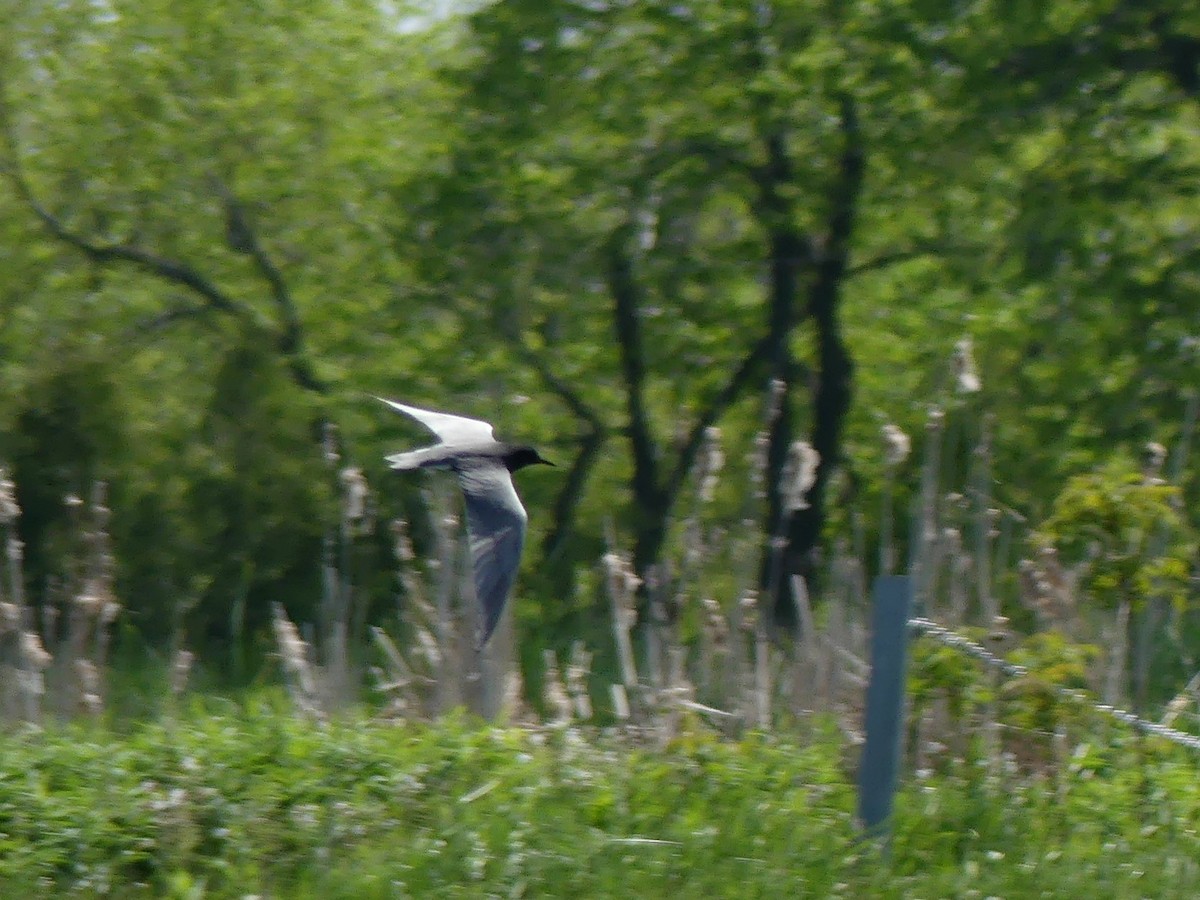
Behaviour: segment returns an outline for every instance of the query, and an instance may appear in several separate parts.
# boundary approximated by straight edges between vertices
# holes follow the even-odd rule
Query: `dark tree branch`
[[[127,334],[128,338],[132,339],[140,335],[152,334],[165,330],[175,323],[190,320],[203,320],[208,317],[211,311],[209,307],[186,302],[184,298],[178,298],[175,305],[156,315],[148,317],[128,330]]]
[[[249,320],[250,311],[236,302],[196,270],[180,262],[156,255],[133,245],[95,243],[72,231],[38,201],[20,166],[20,157],[4,85],[0,83],[0,131],[4,144],[5,157],[3,167],[18,196],[29,208],[53,237],[79,251],[97,263],[123,262],[131,264],[160,278],[186,287],[203,299],[208,307],[216,311]]]
[[[509,340],[520,360],[531,368],[551,393],[560,398],[576,417],[588,425],[588,431],[605,434],[607,429],[600,417],[583,399],[581,395],[551,370],[542,357],[533,350],[517,335],[511,335]]]
[[[77,250],[99,265],[128,264],[162,280],[184,287],[203,300],[203,307],[168,310],[148,324],[155,331],[178,319],[198,316],[202,310],[216,312],[233,317],[252,328],[263,328],[250,307],[237,301],[196,269],[184,262],[156,254],[132,243],[108,243],[92,240],[72,230],[39,201],[20,167],[20,158],[6,98],[0,84],[0,124],[5,154],[3,168],[17,194],[52,237]],[[282,328],[276,339],[276,347],[284,357],[292,377],[299,386],[319,393],[328,389],[316,376],[302,354],[300,321],[282,275],[263,250],[236,200],[222,187],[232,235],[236,232],[246,243],[243,251],[251,254],[268,285],[282,320]]]
[[[232,249],[250,255],[269,288],[271,296],[279,313],[280,329],[276,337],[277,348],[286,360],[293,378],[300,386],[318,393],[324,393],[328,388],[315,374],[304,354],[302,325],[296,305],[282,273],[267,254],[240,201],[219,179],[215,184],[225,206],[227,226],[227,239]]]
[[[665,491],[671,502],[677,496],[692,469],[708,428],[715,424],[727,409],[740,398],[748,386],[758,380],[768,361],[773,345],[772,335],[767,335],[760,339],[747,354],[725,384],[718,390],[693,425],[684,441],[665,485]]]
[[[116,262],[128,263],[164,280],[186,287],[205,301],[207,307],[215,311],[249,321],[252,317],[248,309],[240,305],[192,267],[178,261],[157,255],[133,245],[95,243],[72,231],[38,202],[13,159],[7,167],[10,180],[20,197],[53,237],[81,252],[94,262],[101,264]]]
[[[847,96],[840,101],[844,147],[841,155],[839,176],[831,192],[829,217],[824,248],[816,262],[815,277],[809,293],[809,312],[816,328],[819,376],[814,398],[812,443],[820,458],[815,481],[806,498],[809,506],[791,513],[788,525],[790,569],[811,575],[810,567],[812,552],[818,544],[825,517],[825,493],[840,456],[842,428],[850,405],[853,364],[842,337],[837,308],[848,269],[848,257],[866,169],[865,149],[853,99]],[[791,614],[790,579],[783,579],[776,613]]]
[[[629,229],[623,226],[615,232],[605,247],[608,280],[613,302],[613,320],[626,396],[628,421],[627,428],[633,453],[635,494],[655,505],[660,493],[657,452],[644,401],[644,387],[646,375],[645,355],[639,318],[639,292],[625,244]]]
[[[884,253],[876,257],[846,268],[844,276],[848,279],[858,275],[887,268],[891,266],[927,257],[966,252],[964,248],[951,248],[932,244]]]
[[[1181,92],[1194,99],[1200,96],[1200,39],[1184,30],[1173,30],[1171,18],[1165,13],[1151,11],[1142,4],[1128,0],[1117,4],[1093,23],[1087,34],[1081,32],[1021,47],[992,69],[996,74],[1017,80],[1040,79],[1047,72],[1055,72],[1056,78],[1047,82],[1042,91],[1045,99],[1056,100],[1075,90],[1079,80],[1094,66],[1110,67],[1125,73],[1152,72],[1160,73],[1170,78]],[[1155,40],[1150,45],[1142,39],[1149,34]]]
[[[541,553],[544,560],[550,560],[565,545],[588,477],[602,447],[609,435],[608,430],[601,418],[583,399],[581,395],[551,370],[543,358],[525,344],[518,334],[510,334],[509,341],[519,358],[534,371],[549,391],[560,399],[585,426],[583,433],[578,437],[579,450],[568,469],[566,476],[553,504],[552,522],[541,543]]]
[[[540,550],[543,560],[549,561],[555,558],[564,546],[571,532],[577,508],[592,469],[598,459],[600,451],[607,439],[607,432],[590,430],[579,437],[579,450],[568,469],[562,485],[554,499],[551,524],[541,543]]]
[[[767,233],[769,258],[768,349],[771,376],[783,384],[768,441],[765,479],[767,487],[767,508],[763,534],[772,536],[780,533],[783,517],[782,496],[779,485],[794,431],[794,418],[791,389],[796,369],[793,362],[788,340],[797,318],[796,305],[801,271],[813,263],[814,243],[796,229],[792,202],[787,195],[787,188],[792,183],[793,171],[784,134],[776,132],[763,137],[766,161],[759,178],[759,214]],[[765,589],[769,582],[769,548],[760,572],[761,586]]]
[[[227,221],[227,238],[232,249],[246,253],[251,257],[268,285],[273,300],[279,311],[282,325],[278,341],[279,350],[286,355],[298,354],[301,350],[302,330],[298,313],[293,299],[281,272],[265,251],[245,212],[244,206],[224,184],[218,181],[217,188],[225,206]]]

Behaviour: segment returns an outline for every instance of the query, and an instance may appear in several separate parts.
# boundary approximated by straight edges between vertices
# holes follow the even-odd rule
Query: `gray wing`
[[[417,408],[382,398],[376,398],[390,407],[419,421],[444,442],[453,444],[467,442],[489,441],[494,439],[492,426],[484,421]]]
[[[476,594],[483,618],[478,644],[482,648],[495,629],[518,571],[527,524],[527,516],[505,467],[499,464],[474,467],[458,473],[466,502],[467,521],[473,565]]]

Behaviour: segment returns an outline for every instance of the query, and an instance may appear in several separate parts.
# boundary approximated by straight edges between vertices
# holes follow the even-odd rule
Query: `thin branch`
[[[742,394],[747,387],[758,379],[770,358],[773,349],[774,337],[766,334],[753,346],[727,381],[713,397],[691,428],[682,446],[665,486],[668,496],[675,497],[690,472],[704,440],[705,433]]]
[[[579,451],[572,462],[554,501],[551,526],[542,540],[541,551],[543,559],[550,559],[564,546],[588,477],[598,457],[599,451],[608,438],[610,432],[601,418],[570,385],[552,371],[543,358],[526,344],[519,334],[511,333],[506,336],[519,358],[535,372],[549,391],[560,399],[585,426],[584,432],[579,438]]]
[[[212,310],[247,320],[252,320],[250,310],[235,301],[197,271],[184,263],[154,254],[134,245],[126,244],[93,242],[71,230],[38,201],[20,166],[20,158],[10,116],[6,97],[0,96],[0,131],[3,137],[6,159],[3,168],[19,197],[29,208],[53,237],[78,250],[96,263],[122,262],[131,264],[158,277],[186,287],[202,298]]]
[[[186,287],[202,298],[212,310],[247,320],[252,318],[248,309],[240,305],[192,267],[172,259],[160,256],[132,245],[94,243],[70,230],[36,200],[24,179],[13,165],[8,172],[19,195],[52,236],[84,253],[89,258],[96,263],[126,262],[160,278]]]
[[[127,338],[131,339],[139,335],[153,334],[164,330],[177,322],[205,318],[212,312],[211,308],[207,306],[188,303],[182,298],[178,298],[176,305],[156,315],[148,317],[130,328],[127,332]]]
[[[602,431],[589,431],[580,438],[579,451],[569,468],[553,504],[550,527],[543,539],[540,547],[543,560],[550,560],[565,546],[586,481],[599,457],[599,452],[607,439],[607,433]]]
[[[282,273],[265,251],[239,200],[219,179],[215,184],[225,206],[227,222],[227,236],[231,249],[250,255],[268,285],[273,300],[279,312],[281,323],[276,339],[277,348],[284,357],[294,380],[305,389],[320,393],[327,392],[328,386],[315,375],[303,351],[303,331],[298,310]]]
[[[876,257],[846,268],[844,275],[846,279],[862,274],[887,268],[894,265],[926,257],[965,252],[965,248],[953,248],[932,244],[901,250],[886,252]]]
[[[754,180],[757,176],[757,170],[754,164],[747,160],[736,146],[708,137],[693,136],[686,138],[667,141],[652,148],[643,160],[645,164],[634,180],[637,184],[645,184],[666,172],[679,163],[688,160],[700,160],[711,173],[716,174],[724,170],[733,172]]]
[[[281,272],[265,251],[245,212],[244,206],[224,184],[218,180],[216,186],[224,204],[227,218],[227,233],[232,249],[249,254],[267,283],[282,320],[282,329],[279,338],[279,349],[286,355],[299,354],[302,334],[299,316],[289,290]]]
[[[576,417],[583,421],[588,427],[589,431],[606,436],[607,429],[600,417],[583,399],[581,395],[551,370],[543,358],[527,345],[519,335],[514,334],[507,336],[519,359],[533,370],[552,393],[563,401]]]

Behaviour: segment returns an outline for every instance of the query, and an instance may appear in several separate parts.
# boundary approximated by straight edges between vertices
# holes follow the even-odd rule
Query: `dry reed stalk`
[[[643,670],[646,676],[647,688],[653,695],[661,692],[665,686],[665,660],[667,614],[662,598],[664,588],[661,563],[647,568],[645,576],[645,589],[649,626],[643,629],[645,649]]]
[[[591,669],[592,654],[586,648],[582,641],[577,640],[572,643],[571,657],[566,672],[566,691],[572,703],[575,719],[579,721],[590,721],[593,713],[587,682]]]
[[[906,461],[911,452],[911,441],[907,434],[895,424],[889,423],[883,426],[881,430],[884,447],[884,482],[881,500],[879,574],[888,575],[893,574],[895,568],[894,525],[894,498],[897,468]]]
[[[402,704],[406,713],[427,715],[436,712],[437,677],[442,668],[442,653],[432,630],[437,627],[438,615],[434,606],[428,601],[424,579],[419,576],[416,564],[417,558],[409,534],[409,525],[404,519],[394,519],[391,524],[394,557],[397,565],[397,577],[402,589],[404,605],[399,614],[412,633],[408,660],[401,659],[399,668],[393,665],[387,684],[403,683],[408,696]]]
[[[37,631],[21,631],[18,636],[18,664],[17,669],[19,693],[23,706],[24,720],[31,725],[41,723],[45,691],[45,672],[54,660],[51,655],[45,648]]]
[[[724,455],[720,445],[721,433],[717,427],[709,427],[705,432],[694,479],[695,490],[689,513],[682,526],[681,556],[672,605],[677,619],[682,615],[689,595],[699,595],[700,589],[699,573],[710,548],[702,519],[702,510],[713,501],[724,461]]]
[[[1126,670],[1128,653],[1128,637],[1132,605],[1128,595],[1123,595],[1118,604],[1110,627],[1106,629],[1104,645],[1108,648],[1102,695],[1106,704],[1116,706],[1122,705],[1124,675]]]
[[[624,685],[620,683],[610,683],[610,697],[612,702],[614,714],[617,718],[623,722],[628,722],[631,716],[631,712],[627,693]]]
[[[103,709],[105,689],[103,675],[106,670],[111,627],[122,608],[115,598],[113,587],[115,566],[108,529],[111,513],[107,505],[107,485],[98,481],[93,486],[85,517],[76,521],[80,532],[82,556],[76,568],[77,587],[70,591],[70,608],[67,615],[66,637],[54,644],[54,654],[59,662],[57,707],[64,712],[79,710],[94,714]],[[83,504],[76,498],[68,497],[67,505],[78,509]]]
[[[717,689],[717,670],[727,664],[729,624],[718,602],[711,597],[706,596],[701,601],[701,610],[702,618],[700,631],[699,672],[699,692],[706,698]]]
[[[311,645],[302,638],[296,626],[288,617],[282,605],[276,602],[272,606],[273,618],[272,622],[277,647],[287,686],[297,710],[317,721],[325,721],[326,714],[320,693],[320,680],[312,659],[313,653]]]
[[[830,699],[827,692],[823,692],[821,688],[827,688],[828,680],[822,675],[828,671],[823,663],[820,639],[812,609],[806,579],[800,575],[791,575],[793,601],[795,606],[798,626],[793,650],[794,656],[790,686],[795,704],[808,702],[806,707],[794,706],[794,712],[815,711],[819,704],[813,701],[822,695],[827,705]]]
[[[975,473],[974,485],[971,491],[975,515],[974,519],[975,539],[973,566],[978,605],[985,620],[990,620],[1000,613],[999,601],[992,584],[992,545],[997,536],[996,526],[999,513],[992,505],[992,442],[993,416],[989,414],[983,418],[980,437],[973,454]]]
[[[968,617],[968,583],[972,567],[972,559],[964,550],[962,534],[958,528],[947,527],[942,530],[942,556],[948,561],[947,598],[947,607],[945,613],[945,621],[952,627],[957,627],[965,623]]]
[[[1149,680],[1149,668],[1156,643],[1155,639],[1164,624],[1169,629],[1178,624],[1180,614],[1178,608],[1161,595],[1148,597],[1138,624],[1134,656],[1134,711],[1139,714],[1143,711]],[[1143,477],[1149,482],[1158,481],[1180,486],[1200,413],[1200,392],[1193,390],[1187,393],[1179,437],[1168,461],[1167,449],[1160,444],[1150,443],[1145,448]],[[1166,527],[1162,526],[1148,541],[1148,554],[1152,557],[1161,557],[1166,550],[1167,540]],[[1186,667],[1191,668],[1191,658],[1184,660]],[[1176,646],[1185,647],[1184,642],[1176,642]],[[1175,502],[1181,504],[1181,493]]]
[[[945,412],[935,406],[929,413],[926,424],[926,438],[921,480],[920,503],[913,569],[915,613],[931,610],[930,586],[932,582],[937,532],[937,501],[941,443],[945,428]]]
[[[753,642],[753,665],[750,676],[742,688],[744,719],[755,723],[755,727],[764,730],[769,729],[771,721],[771,699],[772,693],[770,673],[769,642],[757,591],[747,591],[739,602],[742,609],[742,628]]]
[[[454,604],[460,579],[458,561],[461,555],[458,535],[459,517],[452,509],[443,489],[425,491],[426,504],[429,509],[434,527],[436,555],[431,564],[436,576],[435,597],[435,619],[432,632],[436,645],[437,667],[433,674],[435,685],[434,714],[440,714],[461,704],[463,697],[461,678],[463,670],[457,631]]]
[[[351,646],[360,646],[365,638],[365,604],[355,602],[354,564],[357,535],[371,531],[371,496],[369,486],[360,468],[343,462],[336,426],[326,422],[324,433],[325,458],[339,492],[339,519],[336,529],[330,529],[324,540],[323,592],[320,619],[318,653],[322,691],[327,709],[344,707],[354,702],[360,680]]]
[[[747,632],[753,628],[753,623],[747,628],[746,614],[747,610],[745,599],[753,590],[748,588],[743,588],[736,601],[730,608],[728,615],[727,642],[728,646],[723,691],[726,705],[738,716],[741,721],[748,722],[754,720],[747,705],[748,696],[746,666],[750,653],[747,642]]]
[[[2,581],[0,581],[0,672],[3,676],[5,716],[34,724],[41,722],[43,698],[45,693],[44,671],[52,661],[34,627],[32,614],[25,602],[23,584],[23,544],[16,534],[16,523],[21,511],[16,499],[15,486],[4,468],[0,466],[0,522],[5,538],[5,556],[8,584],[7,599],[3,598]]]
[[[664,746],[679,735],[682,719],[682,711],[694,703],[694,689],[686,675],[686,649],[680,645],[668,647],[666,681],[666,685],[660,695],[659,710],[656,725],[656,731],[660,746]]]
[[[638,685],[638,675],[631,637],[631,633],[636,621],[636,608],[634,602],[634,594],[640,582],[627,558],[615,550],[610,536],[608,550],[602,560],[605,576],[605,583],[610,603],[610,610],[614,637],[617,647],[622,686],[628,699],[628,693]]]
[[[169,680],[169,689],[172,697],[178,699],[186,689],[195,658],[194,654],[190,651],[181,647],[175,651],[172,657]]]
[[[377,626],[371,626],[370,631],[373,641],[383,655],[384,667],[373,667],[372,672],[378,689],[388,698],[385,714],[390,718],[407,718],[421,713],[423,709],[422,697],[418,688],[419,679],[413,672],[400,650],[383,629]]]
[[[543,653],[544,667],[543,699],[551,720],[550,724],[556,727],[566,727],[572,723],[572,704],[561,679],[556,655],[552,649],[545,649]]]

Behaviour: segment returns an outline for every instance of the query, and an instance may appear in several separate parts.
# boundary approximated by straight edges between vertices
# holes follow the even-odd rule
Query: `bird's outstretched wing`
[[[462,442],[476,442],[494,439],[492,425],[480,420],[422,409],[382,398],[376,398],[390,407],[415,419],[423,424],[443,442],[452,444]]]
[[[477,645],[482,647],[490,637],[498,622],[518,571],[527,524],[527,516],[507,470],[501,463],[459,471],[460,483],[464,494],[477,600],[480,605],[483,619]]]

